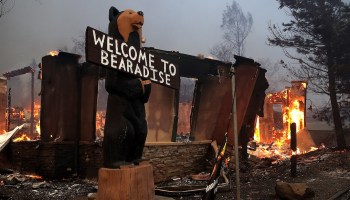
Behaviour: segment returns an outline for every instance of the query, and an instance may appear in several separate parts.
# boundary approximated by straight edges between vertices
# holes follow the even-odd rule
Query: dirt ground
[[[290,166],[289,160],[281,161],[277,161],[273,159],[260,159],[251,157],[246,164],[241,163],[240,184],[241,199],[250,200],[270,200],[277,199],[275,192],[275,188],[276,182],[281,181],[292,183],[298,182],[305,183],[316,193],[312,199],[318,200],[329,199],[338,192],[350,189],[350,147],[344,150],[328,149],[319,150],[298,156],[297,177],[291,177]],[[29,199],[45,200],[48,199],[60,199],[75,200],[89,199],[87,196],[97,192],[97,181],[76,178],[72,178],[60,180],[45,180],[33,178],[7,170],[2,169],[0,172],[0,199],[18,200]],[[233,172],[231,174],[231,185],[224,191],[217,192],[216,200],[235,199],[236,194],[235,181],[235,176]],[[195,193],[188,195],[179,195],[169,197],[169,199],[184,200],[190,200],[201,199],[201,193]],[[350,192],[345,193],[339,199],[350,199]],[[168,199],[168,198],[157,196],[157,199]],[[183,177],[183,180],[188,180],[188,177]]]

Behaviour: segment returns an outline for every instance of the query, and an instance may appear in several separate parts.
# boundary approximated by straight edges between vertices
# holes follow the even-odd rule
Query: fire
[[[37,136],[40,136],[40,112],[41,106],[39,102],[34,102],[34,109],[33,114],[34,118],[34,122],[36,122],[35,127],[35,131],[37,134]],[[28,110],[30,110],[29,108]]]
[[[6,110],[11,111],[8,113],[6,113],[6,117],[9,113],[10,114],[11,120],[11,124],[26,124],[28,125],[24,128],[26,129],[19,133],[21,134],[14,136],[17,138],[13,139],[13,141],[14,142],[37,140],[40,138],[40,119],[39,121],[40,115],[40,103],[36,102],[34,102],[33,118],[33,122],[31,119],[32,115],[31,110],[32,112],[31,107],[27,108],[20,107],[16,106]],[[31,127],[30,123],[31,123],[34,122],[33,127],[33,133],[30,132],[29,127]],[[6,133],[6,130],[2,132]]]
[[[311,142],[309,146],[303,146],[302,151],[298,148],[294,153],[290,148],[290,126],[292,123],[296,123],[296,129],[297,133],[305,128],[305,106],[306,96],[307,82],[303,81],[292,81],[292,87],[287,87],[282,91],[266,95],[264,107],[264,118],[256,117],[256,124],[254,132],[254,138],[259,144],[255,152],[253,150],[251,154],[261,157],[267,157],[276,156],[282,158],[287,158],[295,154],[301,154],[318,149],[319,148],[313,147]],[[302,133],[301,138],[305,139],[305,132]],[[307,148],[311,148],[308,151]]]
[[[14,139],[13,142],[29,141],[31,140],[30,137],[26,136],[28,135],[24,133],[24,134],[21,135],[21,136]]]
[[[39,180],[43,179],[43,177],[38,175],[24,175],[27,177],[33,179],[41,179]]]
[[[39,117],[40,113],[40,109],[41,105],[39,103],[35,102],[34,103],[34,118],[39,118],[40,116]]]
[[[59,51],[57,51],[53,50],[55,51],[51,51],[50,50],[49,55],[53,56],[57,56],[59,53]]]
[[[97,138],[103,138],[104,134],[104,130],[105,118],[105,112],[99,111],[100,112],[96,112],[96,134]]]
[[[37,135],[41,135],[40,128],[40,119],[36,125],[36,132],[39,134]]]
[[[298,155],[302,154],[300,150],[300,148],[296,148],[298,149],[296,151],[292,151],[292,155]]]
[[[16,107],[7,108],[6,110],[5,117],[6,115],[6,119],[9,115],[10,113],[10,117],[12,120],[19,121],[23,120],[25,119],[25,115],[23,107],[15,106]]]
[[[307,83],[306,82],[302,82],[301,84],[304,89],[308,88],[307,87]]]
[[[230,157],[227,157],[224,162],[226,166],[229,166],[230,161]]]
[[[280,138],[276,140],[275,145],[278,147],[282,147],[285,143],[285,141],[286,143],[285,138]]]
[[[254,135],[254,139],[256,142],[260,142],[261,140],[260,136],[259,121],[259,116],[257,116],[256,119],[256,123]]]
[[[290,112],[290,117],[289,124],[294,123],[292,122],[296,123],[296,132],[304,128],[304,112],[301,110],[304,108],[301,108],[300,103],[298,100],[295,100],[293,103],[292,110]]]

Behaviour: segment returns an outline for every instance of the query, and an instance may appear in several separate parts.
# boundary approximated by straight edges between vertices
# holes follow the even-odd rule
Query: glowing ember
[[[26,135],[28,134],[22,134],[21,136],[14,139],[13,142],[30,141],[31,139]]]
[[[38,175],[24,175],[27,177],[33,179],[43,179],[43,177]]]
[[[227,157],[224,162],[225,162],[225,165],[228,166],[230,161],[230,157]]]
[[[59,51],[51,51],[50,50],[49,55],[53,56],[57,56],[59,53]]]

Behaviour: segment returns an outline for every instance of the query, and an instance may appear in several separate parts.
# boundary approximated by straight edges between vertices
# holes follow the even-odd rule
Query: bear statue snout
[[[141,16],[144,16],[144,13],[141,11],[136,12]]]

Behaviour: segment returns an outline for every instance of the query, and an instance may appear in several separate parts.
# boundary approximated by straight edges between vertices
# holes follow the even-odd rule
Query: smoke
[[[284,89],[285,87],[290,85],[291,78],[286,74],[288,74],[285,69],[281,67],[281,65],[277,62],[273,64],[272,63],[268,58],[262,58],[257,60],[258,63],[261,64],[261,67],[267,70],[266,75],[267,80],[269,84],[269,89],[268,87],[267,93],[272,93],[280,91]]]
[[[16,77],[12,77],[12,78],[8,80],[7,85],[8,85],[8,89],[11,88],[11,93],[10,91],[11,99],[11,106],[13,107],[17,106],[26,108],[30,108],[31,102],[31,85],[32,77],[31,73],[27,73]],[[34,75],[34,98],[35,102],[39,102],[40,100],[39,93],[41,88],[41,84],[40,80],[37,79],[38,74],[37,70]]]

